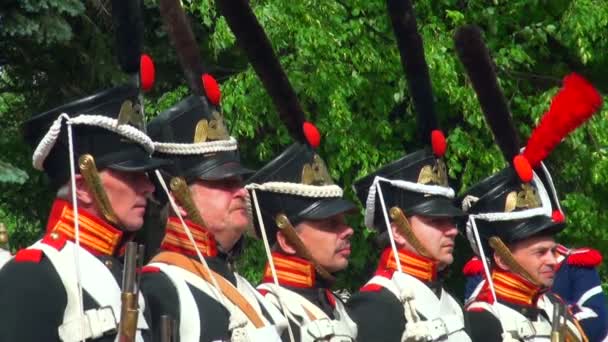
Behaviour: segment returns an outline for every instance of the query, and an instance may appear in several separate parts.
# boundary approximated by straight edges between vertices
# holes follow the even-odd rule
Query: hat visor
[[[108,168],[119,171],[128,172],[145,172],[160,168],[168,165],[171,163],[169,160],[146,156],[147,155],[139,155],[127,160],[121,161],[117,161],[107,165],[107,169]]]
[[[240,176],[246,176],[251,174],[256,171],[243,167],[238,161],[228,160],[217,164],[205,170],[205,172],[198,175],[196,178],[212,181],[230,178]]]
[[[536,216],[531,218],[523,220],[523,222],[511,229],[505,238],[507,243],[516,242],[533,236],[542,234],[553,235],[557,234],[565,228],[565,223],[561,222],[554,222],[551,218],[544,216]]]
[[[320,220],[332,217],[333,216],[344,213],[345,214],[354,213],[357,208],[354,203],[351,202],[342,198],[326,198],[318,201],[304,210],[304,212],[299,215],[303,220]]]
[[[438,196],[431,196],[412,207],[408,208],[404,210],[407,216],[416,215],[434,217],[465,217],[467,214],[457,207],[454,200],[446,197]]]

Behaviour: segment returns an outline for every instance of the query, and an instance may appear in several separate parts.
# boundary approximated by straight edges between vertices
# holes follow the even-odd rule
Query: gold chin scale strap
[[[404,236],[408,242],[412,245],[419,255],[431,258],[427,250],[414,233],[406,217],[401,208],[395,206],[390,209],[390,216],[394,223],[396,224],[400,234]]]
[[[90,192],[92,193],[94,202],[96,206],[107,221],[116,226],[120,226],[120,223],[110,203],[106,192],[102,184],[93,156],[89,154],[84,154],[79,159],[79,168],[81,173]]]
[[[297,255],[311,262],[313,265],[317,273],[323,278],[330,283],[335,282],[335,277],[331,274],[315,260],[313,258],[310,252],[301,240],[297,234],[293,226],[290,222],[286,215],[280,214],[275,218],[275,222],[277,226],[285,236],[289,243],[293,246],[296,251],[296,255]]]
[[[191,220],[196,224],[203,227],[206,227],[205,223],[202,217],[200,212],[194,202],[189,188],[185,180],[181,177],[173,177],[170,182],[170,187],[172,192],[175,196],[179,204],[183,206],[190,220]]]
[[[517,262],[508,248],[500,238],[496,236],[492,236],[489,240],[489,245],[499,256],[507,266],[509,270],[522,276],[531,282],[536,286],[544,286],[534,276],[527,271]]]

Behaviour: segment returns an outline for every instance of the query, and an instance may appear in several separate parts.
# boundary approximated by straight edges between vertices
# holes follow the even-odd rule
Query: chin
[[[454,259],[453,255],[450,254],[450,255],[443,256],[439,261],[443,264],[447,266],[447,265],[451,265],[453,263]]]
[[[140,220],[142,221],[125,223],[121,226],[127,231],[133,232],[141,229],[143,225],[143,220]]]
[[[543,286],[547,287],[551,287],[552,286],[554,282],[554,278],[549,278],[551,279],[544,278],[546,279],[542,279],[541,282],[543,285]]]
[[[340,260],[342,261],[338,261],[332,265],[327,267],[324,268],[326,268],[328,272],[333,273],[341,271],[347,268],[349,263],[348,260]]]

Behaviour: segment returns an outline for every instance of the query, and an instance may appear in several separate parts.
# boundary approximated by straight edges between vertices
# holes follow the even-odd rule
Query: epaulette
[[[141,273],[158,273],[160,272],[160,268],[155,266],[149,266],[149,265],[141,268]]]
[[[571,250],[569,255],[566,260],[567,264],[580,267],[595,267],[599,266],[602,262],[603,258],[600,252],[594,249],[590,248],[580,248]]]
[[[367,284],[360,288],[360,292],[378,292],[383,288],[381,285],[375,284]]]
[[[24,262],[28,262],[39,263],[41,260],[43,255],[43,251],[39,249],[22,249],[16,253],[15,258],[14,256],[14,261],[20,263]]]
[[[487,311],[484,308],[480,307],[469,307],[464,311],[471,312],[482,312]]]
[[[473,257],[465,264],[462,271],[464,275],[468,277],[475,276],[483,274],[483,264],[481,260],[477,257]]]
[[[494,304],[494,297],[491,292],[489,288],[486,287],[479,292],[476,297],[468,302],[467,305],[472,304],[476,302],[482,302],[490,304]]]

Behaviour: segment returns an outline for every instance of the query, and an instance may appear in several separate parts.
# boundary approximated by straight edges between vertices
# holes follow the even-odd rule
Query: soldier
[[[247,338],[252,341],[268,341],[279,340],[279,334],[287,323],[278,310],[264,299],[247,280],[231,270],[229,257],[240,248],[244,233],[251,224],[246,205],[247,192],[244,187],[242,177],[252,172],[241,165],[236,140],[228,134],[220,108],[220,90],[214,78],[204,72],[194,37],[179,1],[162,0],[160,4],[167,28],[176,46],[192,94],[159,115],[148,126],[149,135],[154,139],[158,155],[175,161],[173,166],[162,171],[171,188],[171,196],[177,200],[177,205],[170,213],[159,252],[144,269],[142,288],[150,309],[155,337],[160,338],[162,317],[167,316],[176,321],[175,337],[182,341],[211,341],[222,340],[242,341]],[[188,61],[183,57],[187,51],[196,53]],[[173,35],[177,32],[180,40],[175,40]]]
[[[114,2],[113,15],[117,24],[118,54],[122,70],[132,78],[128,84],[102,91],[35,116],[24,124],[25,140],[34,147],[33,162],[34,167],[45,172],[57,194],[50,213],[43,238],[28,248],[20,251],[0,270],[0,335],[4,341],[113,341],[117,339],[132,341],[148,340],[148,325],[143,316],[144,306],[143,297],[124,292],[122,297],[131,299],[129,306],[121,304],[121,291],[118,280],[123,270],[122,257],[125,245],[142,226],[147,197],[155,190],[145,172],[166,164],[163,160],[152,158],[153,143],[142,130],[144,125],[140,101],[140,88],[147,91],[153,84],[153,66],[149,57],[141,54],[142,24],[137,2],[133,1]],[[135,263],[128,264],[134,273]]]
[[[566,302],[583,329],[590,341],[602,341],[607,337],[608,329],[608,310],[606,302],[606,297],[601,289],[601,280],[597,268],[601,263],[603,259],[599,251],[589,248],[570,249],[560,244],[556,247],[557,259],[557,268],[554,281],[551,290]],[[467,278],[465,289],[465,300],[474,299],[481,287],[480,285],[483,280],[483,262],[477,257],[472,257],[463,268],[463,273]]]
[[[257,236],[267,236],[265,243],[272,252],[271,261],[266,266],[263,278],[258,290],[278,307],[283,306],[290,323],[295,341],[328,341],[334,338],[343,341],[355,341],[357,334],[356,324],[349,317],[340,298],[331,291],[335,273],[346,269],[349,263],[350,239],[354,230],[345,222],[345,215],[356,208],[351,202],[343,199],[343,190],[333,182],[322,159],[314,150],[315,144],[294,143],[250,178],[247,187],[253,196],[254,220]]]
[[[354,210],[356,206],[343,198],[343,190],[333,182],[323,160],[315,151],[320,142],[320,135],[314,125],[304,121],[305,115],[263,29],[245,0],[218,1],[218,5],[235,35],[240,46],[246,53],[253,67],[271,96],[282,119],[297,142],[293,144],[249,178],[247,187],[249,191],[257,236],[264,240],[268,259],[263,278],[258,290],[286,314],[290,323],[290,330],[283,334],[283,341],[354,341],[356,337],[356,325],[348,316],[340,299],[330,290],[336,272],[346,269],[350,252],[349,240],[354,231],[345,221],[345,214]]]
[[[510,166],[481,181],[465,192],[462,203],[469,216],[466,226],[467,236],[473,249],[483,262],[485,279],[472,300],[466,305],[467,328],[473,341],[547,341],[552,340],[587,341],[576,319],[564,309],[564,302],[547,289],[553,284],[557,262],[555,255],[557,247],[553,236],[564,228],[564,220],[550,175],[542,162],[556,145],[572,130],[600,108],[601,98],[595,89],[579,76],[574,74],[566,76],[562,90],[553,99],[550,109],[541,120],[541,124],[535,129],[524,150],[520,153],[519,144],[507,105],[493,72],[493,66],[478,29],[466,26],[456,33],[457,51],[468,72],[487,120],[506,159],[512,161]]]
[[[415,340],[438,341],[469,341],[464,329],[462,306],[442,287],[441,274],[453,261],[454,241],[457,234],[456,219],[464,215],[454,204],[454,189],[449,187],[446,167],[443,158],[447,146],[443,134],[438,130],[433,104],[433,97],[421,40],[417,32],[412,5],[409,1],[396,1],[388,0],[388,9],[397,39],[413,102],[418,115],[418,122],[426,148],[409,154],[387,165],[359,180],[355,184],[358,197],[365,206],[365,222],[367,227],[376,229],[384,242],[379,264],[374,276],[347,304],[359,328],[359,341],[398,341]]]

